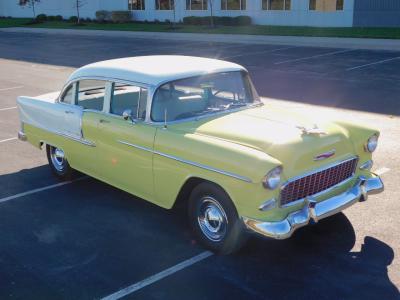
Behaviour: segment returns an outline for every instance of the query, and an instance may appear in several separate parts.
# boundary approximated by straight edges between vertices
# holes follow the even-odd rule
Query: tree
[[[172,28],[175,28],[176,22],[176,8],[175,1],[177,0],[173,0],[169,3],[171,3],[173,11],[173,17]]]
[[[77,18],[77,24],[80,24],[80,8],[81,8],[88,3],[84,0],[74,0],[75,4],[74,2],[74,8],[76,8]]]
[[[28,7],[32,8],[33,16],[33,18],[36,18],[36,14],[35,7],[36,9],[35,5],[41,1],[39,0],[19,0],[18,5],[22,7]]]

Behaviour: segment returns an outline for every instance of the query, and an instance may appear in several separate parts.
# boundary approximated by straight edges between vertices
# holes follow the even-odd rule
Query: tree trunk
[[[176,18],[176,10],[175,1],[177,0],[174,0],[173,3],[173,22],[172,27],[175,28]]]
[[[210,25],[213,29],[214,25],[213,12],[213,0],[209,0],[210,8],[210,16],[211,16],[210,21]]]
[[[80,19],[79,4],[80,6],[79,0],[76,0],[77,15],[77,24],[80,24]]]
[[[34,20],[36,18],[35,5],[35,0],[31,0],[32,3],[33,15]]]

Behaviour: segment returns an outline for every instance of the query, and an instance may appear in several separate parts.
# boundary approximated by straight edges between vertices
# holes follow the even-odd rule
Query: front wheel
[[[246,234],[243,227],[243,224],[239,218],[235,207],[231,200],[224,190],[214,184],[208,183],[202,183],[194,188],[190,196],[188,210],[190,223],[197,238],[204,246],[213,251],[220,254],[229,254],[239,250],[246,240]]]
[[[71,179],[72,174],[73,170],[66,159],[64,151],[60,148],[55,147],[53,146],[47,145],[46,148],[47,156],[49,164],[54,174],[58,177],[62,179],[67,180]]]

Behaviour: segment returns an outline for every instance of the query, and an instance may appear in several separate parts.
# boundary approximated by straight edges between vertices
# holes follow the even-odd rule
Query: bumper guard
[[[22,141],[27,141],[27,137],[25,133],[23,131],[19,131],[18,134],[18,139]]]
[[[267,222],[255,220],[248,218],[242,218],[247,228],[254,232],[266,237],[278,239],[284,239],[288,238],[299,228],[308,225],[311,219],[315,223],[322,219],[333,215],[358,202],[362,202],[367,200],[369,194],[376,194],[381,192],[385,189],[382,180],[378,176],[370,178],[359,177],[356,184],[346,192],[320,202],[316,202],[312,197],[308,197],[305,201],[305,205],[302,209],[289,214],[285,220],[274,222]]]

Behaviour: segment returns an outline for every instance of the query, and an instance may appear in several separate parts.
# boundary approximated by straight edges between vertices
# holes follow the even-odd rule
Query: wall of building
[[[355,0],[353,24],[354,26],[367,27],[371,26],[375,27],[377,26],[384,27],[396,27],[400,26],[400,0]]]
[[[354,0],[344,0],[344,11],[329,11],[325,12],[319,11],[309,11],[309,0],[292,0],[291,9],[286,11],[270,10],[262,10],[262,0],[247,0],[247,5],[246,10],[240,11],[236,10],[221,10],[220,0],[214,0],[214,7],[213,11],[215,16],[231,16],[248,15],[252,17],[253,23],[257,24],[266,25],[299,26],[314,26],[337,27],[351,27],[353,23],[353,8]],[[155,0],[146,0],[146,11],[137,11],[133,12],[134,17],[139,20],[151,20],[155,19],[162,20],[173,20],[174,16],[172,11],[155,11]],[[181,0],[181,5],[177,5],[176,14],[176,19],[179,20],[186,16],[210,16],[210,10],[204,11],[194,11],[186,10],[185,1]]]
[[[344,11],[309,11],[309,0],[292,0],[291,9],[286,11],[270,10],[262,10],[262,0],[247,0],[247,9],[242,11],[227,10],[221,10],[221,0],[214,0],[214,15],[219,16],[231,16],[248,15],[252,17],[253,23],[267,25],[306,26],[347,27],[352,26],[353,22],[353,10],[354,0],[344,0]],[[77,13],[74,4],[75,0],[41,0],[36,9],[37,14],[43,13],[49,15],[62,15],[65,19]],[[81,8],[81,16],[84,17],[94,18],[96,10],[126,10],[128,6],[127,0],[86,0],[86,5]],[[155,10],[155,0],[145,0],[146,11],[133,11],[133,18],[139,20],[147,20],[151,21],[156,19],[161,21],[168,20],[174,20],[174,15],[173,11],[167,11]],[[29,7],[22,8],[17,5],[18,0],[0,0],[3,6],[0,15],[18,17],[32,17],[32,12]],[[177,21],[181,20],[186,16],[209,16],[211,11],[194,11],[186,10],[186,0],[175,0],[177,4],[175,18]]]

